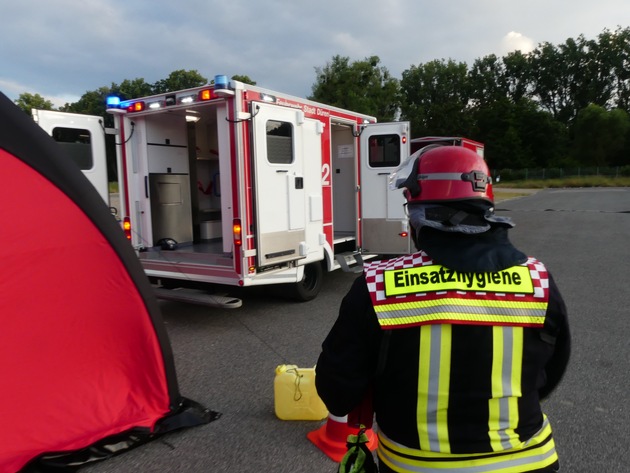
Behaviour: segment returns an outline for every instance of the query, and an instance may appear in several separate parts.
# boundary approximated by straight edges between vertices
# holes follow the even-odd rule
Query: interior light
[[[186,121],[194,123],[197,122],[201,119],[201,116],[199,112],[191,110],[186,110]]]

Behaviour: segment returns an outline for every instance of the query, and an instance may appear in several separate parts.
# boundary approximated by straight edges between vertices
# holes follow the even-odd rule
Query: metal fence
[[[492,173],[495,182],[505,181],[528,180],[538,180],[555,179],[588,177],[599,176],[611,178],[626,177],[630,177],[630,166],[617,166],[615,167],[587,167],[565,168],[545,168],[523,169],[508,169],[494,170]]]

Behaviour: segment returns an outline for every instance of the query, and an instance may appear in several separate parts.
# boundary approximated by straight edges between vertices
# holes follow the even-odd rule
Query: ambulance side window
[[[294,162],[293,149],[293,127],[291,123],[272,120],[266,122],[267,156],[268,163],[277,164],[290,164]]]
[[[369,165],[376,168],[383,167],[395,167],[400,164],[401,148],[400,136],[396,134],[390,134],[388,135],[377,135],[369,137]]]
[[[61,127],[57,127],[53,129],[52,136],[63,149],[66,156],[78,165],[81,170],[90,170],[94,167],[91,143],[91,135],[90,131],[82,129],[77,129]]]

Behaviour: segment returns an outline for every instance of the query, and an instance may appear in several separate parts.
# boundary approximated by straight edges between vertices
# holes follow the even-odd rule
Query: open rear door
[[[107,167],[105,147],[105,130],[102,124],[102,117],[45,110],[32,110],[34,120],[64,149],[65,155],[74,162],[97,190],[105,202],[109,205],[109,197]]]
[[[383,254],[405,254],[410,252],[410,237],[400,235],[407,230],[408,224],[404,209],[404,198],[401,190],[388,190],[388,176],[401,162],[409,156],[409,122],[391,122],[393,123],[369,124],[363,129],[360,138],[360,187],[361,191],[360,210],[361,247],[364,252]]]
[[[305,173],[305,151],[312,155],[321,156],[321,140],[319,136],[320,131],[315,120],[305,119],[303,111],[264,103],[256,103],[253,120],[254,132],[254,148],[253,161],[255,190],[257,253],[259,265],[264,266],[301,259],[308,257],[307,232],[307,205],[307,194],[312,182],[321,187],[319,168],[321,159],[317,159],[317,172]]]

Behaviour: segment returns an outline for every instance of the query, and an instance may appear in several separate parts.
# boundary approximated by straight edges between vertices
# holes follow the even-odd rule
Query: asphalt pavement
[[[334,321],[340,301],[356,275],[336,271],[326,276],[322,292],[314,301],[297,303],[284,299],[280,288],[252,288],[233,292],[243,298],[243,308],[231,310],[210,309],[173,302],[160,302],[173,348],[181,393],[222,414],[221,418],[209,424],[173,433],[133,450],[81,470],[88,473],[203,472],[257,473],[276,472],[304,473],[337,471],[336,465],[307,439],[306,434],[324,424],[319,421],[281,421],[275,416],[273,384],[276,365],[295,364],[301,367],[312,367],[316,362],[321,343]],[[551,189],[497,202],[497,214],[513,218],[517,225],[511,234],[513,242],[525,252],[544,261],[563,293],[570,315],[573,343],[572,359],[563,383],[543,405],[553,427],[563,472],[580,473],[626,473],[630,471],[630,383],[628,379],[630,371],[630,320],[628,279],[630,275],[630,188],[607,189]]]

